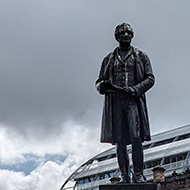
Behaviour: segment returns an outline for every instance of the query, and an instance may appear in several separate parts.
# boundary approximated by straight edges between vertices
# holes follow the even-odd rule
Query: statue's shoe
[[[130,178],[122,177],[122,180],[120,182],[116,183],[116,185],[129,184],[130,182]]]
[[[146,183],[146,179],[145,178],[142,174],[137,174],[139,175],[135,175],[133,182],[136,183]]]

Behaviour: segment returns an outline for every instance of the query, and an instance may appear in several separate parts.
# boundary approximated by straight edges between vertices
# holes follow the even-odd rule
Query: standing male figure
[[[103,60],[98,78],[96,84],[97,89],[100,94],[105,95],[105,99],[102,119],[101,142],[116,144],[117,154],[117,158],[122,178],[122,183],[130,183],[130,172],[129,159],[126,147],[126,145],[132,144],[132,156],[134,175],[133,183],[142,183],[146,182],[143,175],[143,154],[142,141],[150,141],[150,133],[145,94],[145,92],[151,88],[154,84],[154,77],[149,58],[145,53],[130,45],[134,34],[132,27],[128,23],[124,23],[117,26],[115,30],[115,39],[118,41],[119,45],[114,51],[108,54]]]

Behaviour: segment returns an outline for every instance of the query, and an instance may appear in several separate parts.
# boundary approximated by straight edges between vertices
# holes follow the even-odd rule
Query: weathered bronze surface
[[[154,84],[154,77],[150,61],[147,55],[142,51],[132,46],[131,45],[131,41],[134,36],[134,32],[132,28],[129,24],[124,23],[117,26],[115,30],[115,38],[120,45],[117,47],[103,59],[98,79],[96,81],[96,86],[99,93],[105,97],[102,120],[101,138],[101,142],[116,144],[117,150],[117,157],[123,183],[130,183],[130,177],[129,160],[126,145],[132,144],[132,155],[134,175],[133,176],[133,182],[138,183],[146,182],[146,181],[143,175],[143,155],[142,142],[151,140],[148,117],[145,94]]]

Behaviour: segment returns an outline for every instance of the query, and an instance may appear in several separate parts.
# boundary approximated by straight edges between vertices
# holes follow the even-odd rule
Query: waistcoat
[[[124,59],[122,61],[122,59],[118,52],[117,51],[117,55],[114,63],[113,70],[113,83],[118,86],[122,87],[126,87],[135,85],[135,66],[134,57],[132,53]]]

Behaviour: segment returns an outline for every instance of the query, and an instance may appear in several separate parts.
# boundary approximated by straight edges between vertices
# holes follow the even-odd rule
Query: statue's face
[[[130,43],[133,37],[133,30],[130,25],[124,23],[124,24],[121,25],[117,27],[116,40],[120,43]]]

